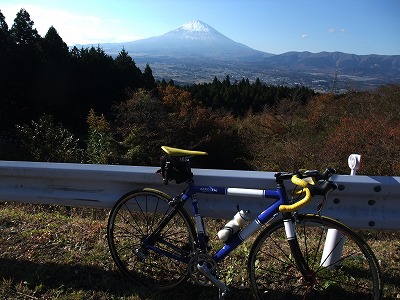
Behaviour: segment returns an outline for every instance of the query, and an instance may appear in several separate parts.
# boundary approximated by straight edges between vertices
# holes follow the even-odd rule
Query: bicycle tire
[[[143,242],[148,235],[153,231],[162,218],[174,208],[168,204],[173,198],[160,191],[152,189],[142,189],[127,193],[117,201],[110,213],[107,228],[107,240],[112,257],[119,270],[131,281],[144,286],[160,290],[166,290],[176,287],[185,282],[188,278],[187,264],[160,253],[154,251]],[[155,240],[153,240],[152,246],[162,249],[166,253],[184,257],[193,253],[195,232],[193,224],[188,214],[183,208],[179,208],[171,221],[162,230]]]
[[[248,269],[251,286],[257,299],[364,299],[382,299],[382,285],[380,269],[375,255],[363,239],[354,231],[338,221],[317,215],[297,215],[295,225],[296,234],[302,254],[311,271],[310,275],[313,279],[312,285],[304,280],[294,261],[285,233],[283,220],[276,221],[267,227],[256,239],[249,254]],[[329,264],[322,258],[325,239],[329,227],[340,232],[338,241],[344,241],[343,252]],[[333,252],[328,251],[325,257],[333,257]],[[335,243],[333,249],[337,248],[340,243]]]

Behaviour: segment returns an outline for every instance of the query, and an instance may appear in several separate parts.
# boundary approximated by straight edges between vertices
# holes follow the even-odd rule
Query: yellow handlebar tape
[[[312,198],[310,192],[311,191],[307,188],[308,182],[304,180],[299,178],[296,175],[291,178],[292,183],[298,186],[303,188],[302,191],[305,195],[304,198],[293,204],[287,205],[280,205],[279,207],[279,211],[283,213],[286,212],[291,212],[296,211],[303,207],[307,205],[308,203]]]

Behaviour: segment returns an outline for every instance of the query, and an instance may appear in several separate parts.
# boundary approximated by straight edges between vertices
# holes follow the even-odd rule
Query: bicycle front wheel
[[[160,223],[174,208],[168,204],[173,199],[161,191],[150,189],[144,189],[130,192],[117,201],[110,213],[107,229],[107,238],[110,251],[114,261],[121,272],[130,280],[145,286],[163,290],[173,288],[186,281],[188,277],[187,262],[194,249],[194,228],[189,216],[183,208],[179,208],[171,219],[154,238],[150,240],[146,239],[157,227]]]
[[[381,275],[377,261],[371,249],[358,234],[343,224],[330,218],[313,215],[298,215],[294,224],[297,238],[302,254],[309,269],[306,278],[300,272],[296,264],[286,237],[284,225],[282,220],[276,221],[265,229],[257,238],[251,250],[248,263],[249,274],[252,288],[258,299],[364,299],[381,299],[382,293]],[[333,233],[334,239],[328,236]]]

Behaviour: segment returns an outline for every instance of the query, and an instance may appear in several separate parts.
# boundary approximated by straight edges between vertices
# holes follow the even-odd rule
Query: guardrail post
[[[329,269],[333,269],[337,265],[340,260],[342,253],[343,247],[345,240],[345,236],[335,229],[328,229],[324,248],[323,253],[321,260],[321,265]],[[348,159],[348,164],[351,170],[350,176],[355,176],[361,162],[361,155],[357,154],[351,154]]]

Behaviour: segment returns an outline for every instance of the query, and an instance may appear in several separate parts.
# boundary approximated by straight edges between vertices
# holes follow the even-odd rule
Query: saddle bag
[[[177,184],[179,184],[192,179],[193,175],[191,171],[190,162],[187,157],[172,157],[168,155],[163,155],[160,159],[161,169],[160,171],[163,178],[163,182],[166,186],[169,181],[175,180]]]

